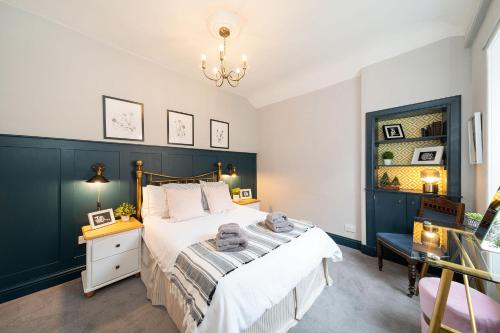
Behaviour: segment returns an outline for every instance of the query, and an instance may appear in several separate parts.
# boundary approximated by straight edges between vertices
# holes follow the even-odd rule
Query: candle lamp
[[[437,195],[439,188],[438,183],[440,179],[440,174],[438,170],[430,169],[426,169],[421,171],[420,175],[423,182],[423,192],[426,193],[436,193]]]

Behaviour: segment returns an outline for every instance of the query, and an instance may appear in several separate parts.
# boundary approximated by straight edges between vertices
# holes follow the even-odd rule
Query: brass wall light
[[[101,193],[101,184],[111,182],[105,177],[103,176],[105,168],[103,163],[97,163],[92,166],[92,168],[96,174],[94,175],[85,182],[89,183],[96,184],[97,190],[97,203],[96,201],[97,210],[101,210],[100,191]]]
[[[232,164],[228,164],[227,166],[228,172],[229,175],[235,177],[237,176],[237,171],[236,166]]]

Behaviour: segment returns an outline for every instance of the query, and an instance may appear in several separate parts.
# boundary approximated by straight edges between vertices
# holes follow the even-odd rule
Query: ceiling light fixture
[[[244,54],[242,57],[242,67],[234,70],[229,70],[225,67],[226,53],[226,40],[230,35],[230,28],[223,26],[219,28],[219,34],[223,39],[223,43],[219,47],[219,53],[220,67],[213,67],[213,75],[209,74],[206,70],[207,66],[207,57],[204,53],[201,57],[201,65],[203,73],[206,78],[215,82],[217,87],[221,87],[225,79],[231,87],[237,87],[240,81],[245,75],[247,67],[247,58]]]

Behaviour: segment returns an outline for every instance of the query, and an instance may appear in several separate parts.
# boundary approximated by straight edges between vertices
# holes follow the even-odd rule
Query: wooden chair
[[[409,283],[408,292],[408,296],[411,297],[416,294],[415,286],[417,275],[417,266],[419,261],[411,258],[413,238],[412,234],[387,233],[381,232],[376,234],[377,242],[377,253],[379,269],[382,272],[383,262],[383,247],[387,248],[405,259],[408,264],[408,277]],[[465,207],[463,203],[459,203],[453,202],[443,197],[430,198],[422,197],[417,217],[426,218],[432,221],[437,221],[452,225],[460,225],[463,223]],[[427,266],[423,265],[420,276],[423,277],[427,271]]]

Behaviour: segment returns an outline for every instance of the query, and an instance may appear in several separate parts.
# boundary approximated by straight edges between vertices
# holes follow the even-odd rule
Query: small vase
[[[121,220],[125,222],[129,221],[130,220],[130,216],[121,216]]]
[[[384,165],[392,165],[392,159],[384,159]]]

